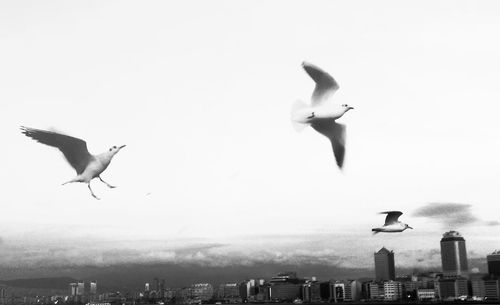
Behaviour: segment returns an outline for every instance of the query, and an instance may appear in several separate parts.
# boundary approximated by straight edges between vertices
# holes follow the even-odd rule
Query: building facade
[[[467,275],[468,271],[468,266],[466,250],[465,239],[461,236],[459,232],[455,231],[451,231],[444,233],[443,237],[440,242],[441,252],[441,256],[443,273],[445,277],[450,276],[458,276]]]
[[[393,301],[402,299],[403,291],[401,282],[390,280],[392,281],[386,281],[383,283],[384,299],[385,300]]]
[[[495,276],[500,277],[500,251],[496,251],[489,255],[487,255],[487,259],[488,273],[491,275]]]
[[[374,254],[375,266],[375,279],[378,281],[384,280],[387,281],[391,280],[395,280],[395,271],[394,256],[394,252],[387,249],[384,247]]]

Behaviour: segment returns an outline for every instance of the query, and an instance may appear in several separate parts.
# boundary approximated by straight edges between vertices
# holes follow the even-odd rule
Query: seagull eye
[[[342,104],[343,107],[347,107],[347,104]]]
[[[115,149],[118,147],[114,146],[112,147]]]
[[[110,148],[109,151],[112,151],[112,148]]]

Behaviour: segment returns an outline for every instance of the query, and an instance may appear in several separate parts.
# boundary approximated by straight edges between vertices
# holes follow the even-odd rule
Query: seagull
[[[311,98],[311,105],[309,106],[301,101],[297,101],[292,107],[292,124],[297,131],[301,131],[304,128],[309,125],[318,132],[326,137],[330,140],[337,165],[341,170],[343,165],[345,150],[345,125],[337,123],[336,120],[343,116],[346,112],[354,108],[346,104],[331,104],[330,98],[339,88],[339,86],[333,77],[315,65],[303,61],[302,66],[308,75],[315,81],[316,85]]]
[[[92,196],[97,199],[100,200],[94,193],[90,185],[90,181],[97,177],[110,188],[116,188],[105,181],[99,175],[107,168],[115,154],[127,145],[110,147],[108,151],[97,155],[93,155],[88,152],[86,143],[84,140],[59,133],[21,126],[22,133],[36,141],[59,149],[64,155],[69,164],[75,169],[77,176],[61,185],[76,182],[83,182],[87,184]]]
[[[414,229],[407,224],[398,221],[398,219],[403,213],[399,211],[385,211],[387,212],[382,212],[379,214],[387,214],[385,221],[385,224],[381,227],[377,228],[373,228],[372,231],[376,234],[380,232],[393,233],[398,232],[402,232],[407,229]]]

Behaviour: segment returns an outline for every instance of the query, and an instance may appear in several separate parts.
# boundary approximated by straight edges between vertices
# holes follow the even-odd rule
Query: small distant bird
[[[311,98],[311,106],[306,105],[303,101],[297,101],[292,108],[292,123],[295,129],[299,131],[309,125],[318,132],[325,136],[330,140],[338,168],[342,168],[345,154],[345,125],[337,123],[336,120],[343,116],[346,112],[354,108],[346,104],[334,104],[330,103],[330,96],[338,90],[339,86],[332,76],[318,67],[303,61],[302,66],[311,78],[315,81],[316,85]]]
[[[22,133],[31,138],[41,143],[58,148],[64,155],[69,164],[76,170],[77,176],[74,178],[62,184],[63,185],[74,182],[82,182],[87,183],[92,196],[97,199],[99,199],[94,193],[90,185],[90,181],[97,177],[110,188],[116,188],[105,181],[99,175],[107,168],[115,154],[127,145],[110,147],[108,151],[97,155],[93,155],[88,152],[86,143],[84,140],[59,133],[21,126]]]
[[[376,234],[380,232],[393,233],[398,232],[402,232],[406,229],[414,229],[407,224],[398,221],[398,219],[403,213],[399,211],[385,211],[387,212],[382,212],[379,214],[387,214],[384,226],[377,228],[373,228],[372,231]]]

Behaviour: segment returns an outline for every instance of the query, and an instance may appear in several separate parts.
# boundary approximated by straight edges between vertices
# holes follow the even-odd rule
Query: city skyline
[[[371,267],[373,253],[383,246],[399,254],[399,266],[409,268],[440,264],[439,241],[442,231],[456,230],[468,237],[469,258],[485,258],[500,242],[497,182],[500,178],[498,102],[499,43],[494,39],[500,32],[500,3],[490,2],[449,1],[404,3],[386,0],[383,5],[367,1],[272,2],[190,1],[186,3],[155,1],[145,4],[107,1],[94,3],[18,1],[0,3],[0,101],[0,133],[5,144],[0,152],[5,168],[0,173],[4,218],[0,224],[0,271],[22,274],[76,267],[102,268],[123,264],[196,264],[221,267],[246,266],[258,263],[285,264],[315,264],[338,268]],[[348,130],[344,171],[336,168],[329,141],[308,128],[298,135],[290,124],[290,107],[297,100],[308,101],[315,85],[300,66],[306,60],[328,71],[341,86],[332,98],[355,107],[345,118]],[[102,201],[95,201],[81,185],[60,185],[74,173],[57,150],[36,143],[21,134],[19,126],[57,130],[88,141],[91,154],[103,151],[114,145],[126,145],[102,177],[118,188],[108,190],[105,185],[92,184]],[[371,228],[380,224],[380,211],[402,210],[404,219],[415,229],[398,234],[371,234]]]
[[[172,286],[163,276],[155,277],[153,281],[143,283],[143,290],[130,287],[124,291],[110,291],[102,288],[98,291],[98,280],[77,280],[67,283],[69,290],[67,294],[59,292],[54,295],[41,295],[26,294],[24,304],[41,303],[56,304],[60,301],[68,304],[87,302],[99,303],[120,300],[129,303],[155,303],[160,301],[172,304],[195,304],[203,302],[214,303],[270,302],[299,300],[306,303],[329,302],[336,303],[346,301],[354,302],[365,301],[401,301],[422,300],[433,301],[468,300],[479,301],[500,299],[500,278],[495,275],[496,269],[489,263],[498,261],[496,250],[487,256],[488,273],[480,273],[476,270],[469,273],[467,267],[460,267],[467,264],[468,259],[460,251],[465,249],[465,239],[457,231],[449,231],[444,233],[440,242],[442,246],[440,254],[442,259],[442,267],[440,271],[435,270],[425,272],[414,270],[409,273],[394,275],[394,253],[384,247],[374,253],[375,268],[372,277],[362,278],[332,276],[327,279],[314,276],[304,277],[294,271],[280,272],[270,277],[257,277],[233,278],[228,281],[210,282],[196,282],[180,286]],[[9,282],[4,282],[0,287],[0,300],[3,304],[8,299],[20,298],[19,293],[6,286]],[[27,302],[26,297],[37,301]],[[42,279],[37,279],[38,285]],[[23,281],[17,281],[17,286]]]

